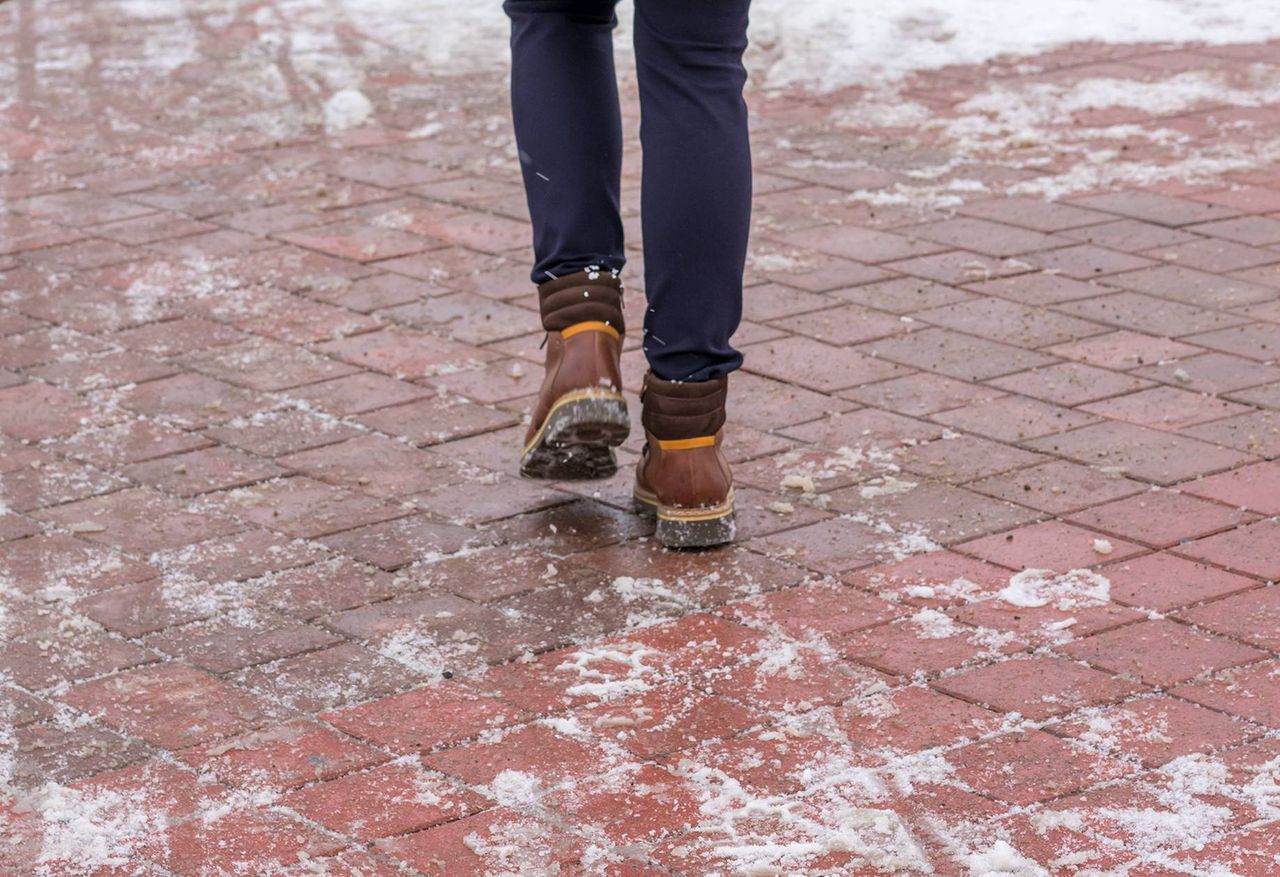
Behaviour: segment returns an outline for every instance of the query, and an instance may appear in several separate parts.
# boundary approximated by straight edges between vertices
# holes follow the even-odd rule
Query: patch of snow
[[[489,789],[500,805],[516,808],[535,805],[542,797],[541,781],[533,775],[515,770],[508,769],[500,772],[490,783]]]
[[[1012,605],[1027,608],[1036,608],[1051,605],[1062,611],[1072,611],[1076,609],[1104,605],[1110,602],[1110,582],[1106,577],[1086,569],[1074,569],[1064,574],[1055,574],[1052,570],[1036,569],[1027,569],[1011,577],[1008,585],[997,594],[997,598]]]
[[[1003,840],[999,840],[987,850],[982,852],[976,852],[968,856],[965,863],[970,868],[970,877],[1050,877],[1050,873],[1044,868],[1027,858]]]
[[[960,630],[951,617],[935,609],[927,608],[918,611],[909,618],[909,622],[916,628],[917,636],[923,639],[943,639],[955,636]]]
[[[651,687],[648,677],[656,677],[656,671],[644,663],[645,658],[658,652],[647,647],[631,644],[600,646],[581,649],[570,655],[569,659],[555,667],[559,671],[576,673],[582,681],[567,688],[566,693],[575,696],[587,696],[602,700],[608,700],[645,691]]]
[[[38,873],[88,874],[100,869],[123,868],[135,863],[135,855],[142,847],[165,835],[166,819],[157,809],[151,806],[143,790],[133,790],[127,793],[111,790],[84,791],[49,782],[21,800],[18,807],[36,812],[40,816],[41,846],[37,859]]]
[[[902,77],[911,71],[985,62],[1002,56],[1034,54],[1077,42],[1139,43],[1193,41],[1217,44],[1260,41],[1280,35],[1280,19],[1269,0],[1221,0],[1211,4],[1187,0],[1135,0],[1122,4],[1101,4],[1093,0],[1058,0],[1051,4],[1037,4],[1032,15],[1021,0],[957,0],[943,4],[925,0],[901,0],[889,6],[870,0],[817,0],[799,5],[785,0],[756,0],[752,8],[753,36],[766,60],[766,84],[776,87],[799,85],[829,90],[850,85],[874,85]]]
[[[1076,42],[1144,43],[1193,41],[1220,44],[1263,41],[1280,35],[1280,18],[1267,0],[1224,0],[1211,4],[1189,0],[1134,0],[1125,4],[1100,4],[1093,0],[1063,0],[1036,8],[1033,16],[1019,0],[956,0],[942,5],[928,0],[902,0],[888,7],[873,0],[817,0],[799,5],[785,0],[757,0],[752,4],[748,66],[759,74],[768,88],[804,87],[826,91],[852,85],[873,87],[904,77],[912,71],[981,63],[1003,56],[1031,55]],[[509,22],[496,5],[455,3],[442,0],[335,0],[328,10],[303,8],[303,14],[291,13],[290,28],[274,36],[290,40],[298,64],[314,59],[312,77],[326,79],[323,59],[342,57],[332,34],[338,20],[376,38],[377,46],[401,53],[427,69],[462,74],[499,68],[508,58]],[[629,67],[634,2],[626,0],[617,7],[620,26],[615,38],[623,66]],[[146,18],[169,5],[162,0],[129,0]]]

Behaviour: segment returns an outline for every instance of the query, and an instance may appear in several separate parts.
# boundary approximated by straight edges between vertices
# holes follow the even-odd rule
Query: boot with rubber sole
[[[722,449],[727,391],[727,376],[701,382],[667,382],[650,373],[645,376],[642,419],[646,441],[638,467],[633,495],[635,511],[656,517],[655,538],[667,548],[693,548],[710,547],[732,542],[735,535],[734,498],[730,467]]]
[[[620,359],[624,330],[621,283],[611,272],[591,269],[541,284],[538,288],[543,324],[547,332],[545,373],[521,455],[521,473],[529,477],[553,479],[582,479],[610,477],[616,470],[616,458],[612,449],[622,444],[629,434],[630,423],[622,390]]]

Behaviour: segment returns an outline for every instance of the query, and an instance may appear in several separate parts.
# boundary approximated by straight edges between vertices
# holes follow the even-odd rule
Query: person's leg
[[[743,358],[729,343],[741,317],[742,284],[751,209],[751,165],[747,112],[742,93],[747,76],[741,60],[746,47],[749,0],[636,0],[635,41],[641,105],[641,137],[643,149],[642,221],[647,299],[644,348],[653,373],[664,380],[704,381],[737,369]]]
[[[521,472],[529,477],[560,478],[608,477],[617,469],[613,449],[627,438],[630,423],[621,385],[620,356],[624,326],[621,285],[617,273],[624,265],[623,230],[619,212],[622,143],[621,120],[612,46],[616,0],[506,0],[504,7],[512,22],[512,106],[516,137],[534,231],[535,264],[531,276],[537,287],[543,328],[547,331],[545,374],[531,416],[521,457]]]
[[[656,538],[667,547],[707,547],[732,541],[735,532],[732,475],[723,450],[727,377],[743,360],[729,342],[741,316],[743,274],[750,220],[751,166],[742,58],[745,49],[749,0],[636,0],[635,40],[641,103],[641,136],[643,149],[642,214],[648,303],[643,344],[650,367],[642,393],[645,436],[634,493],[637,509],[657,515]]]
[[[502,6],[511,20],[511,100],[517,144],[534,232],[535,263],[531,278],[537,285],[596,265],[615,273],[623,267],[625,256],[619,207],[622,152],[622,129],[612,45],[616,0],[506,0]]]

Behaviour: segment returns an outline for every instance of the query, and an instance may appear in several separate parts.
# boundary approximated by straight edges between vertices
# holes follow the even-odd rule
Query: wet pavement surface
[[[1280,46],[1078,46],[1030,59],[927,72],[881,89],[751,95],[757,173],[755,229],[727,442],[739,486],[740,541],[724,551],[663,552],[628,504],[638,427],[609,481],[539,483],[517,476],[520,436],[540,376],[542,335],[526,267],[529,232],[500,69],[446,76],[321,3],[11,1],[0,6],[0,197],[0,846],[0,873],[26,875],[912,874],[1263,877],[1280,866],[1280,264]],[[643,309],[638,154],[627,156],[624,200],[634,256],[625,277],[632,326]],[[373,115],[349,128],[320,80],[326,65],[357,72]],[[634,418],[644,358],[632,337],[623,364]],[[628,133],[636,131],[634,83],[623,71]]]

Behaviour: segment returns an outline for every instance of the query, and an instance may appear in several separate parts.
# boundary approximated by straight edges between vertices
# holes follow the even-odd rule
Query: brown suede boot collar
[[[679,440],[714,435],[722,428],[726,420],[725,407],[727,396],[727,375],[700,382],[679,382],[662,380],[651,373],[646,373],[642,397],[643,405],[642,422],[645,429],[655,437],[662,440]]]
[[[540,308],[544,330],[561,331],[575,324],[592,321],[604,322],[621,333],[625,333],[622,305],[622,287],[620,281],[604,268],[597,271],[584,271],[543,283],[538,286]]]

